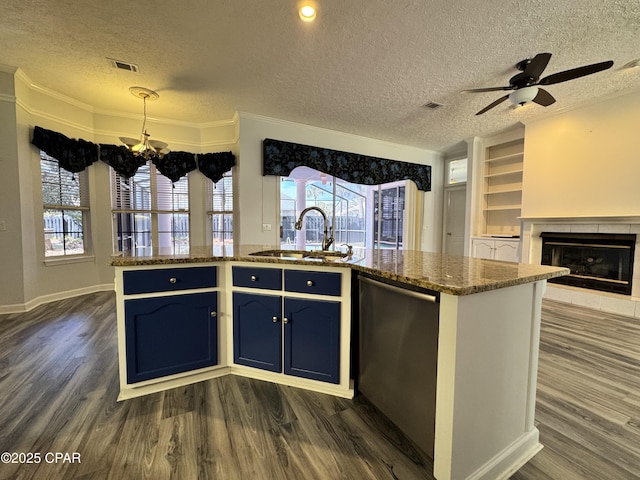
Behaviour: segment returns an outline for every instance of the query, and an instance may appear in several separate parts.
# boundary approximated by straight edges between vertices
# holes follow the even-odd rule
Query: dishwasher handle
[[[405,289],[385,283],[380,281],[374,280],[368,277],[361,276],[359,280],[394,292],[434,303],[438,303],[438,298],[434,295],[418,292],[413,290]]]

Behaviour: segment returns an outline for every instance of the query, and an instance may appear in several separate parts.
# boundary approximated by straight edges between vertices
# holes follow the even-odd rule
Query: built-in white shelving
[[[520,236],[520,222],[519,217],[521,213],[524,139],[518,140],[496,145],[486,148],[485,153],[483,175],[483,202],[482,206],[483,220],[483,235]]]

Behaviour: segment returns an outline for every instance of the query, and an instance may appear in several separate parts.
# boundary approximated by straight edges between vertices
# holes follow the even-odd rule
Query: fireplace
[[[570,233],[542,232],[542,264],[569,268],[572,272],[568,275],[548,280],[550,282],[609,292],[631,295],[632,291],[633,264],[636,235],[632,234]]]

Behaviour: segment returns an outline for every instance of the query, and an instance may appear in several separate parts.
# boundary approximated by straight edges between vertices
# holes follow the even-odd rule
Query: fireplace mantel
[[[593,216],[589,215],[568,217],[566,216],[534,216],[530,217],[524,216],[518,218],[523,222],[533,223],[548,222],[560,222],[572,224],[591,223],[600,223],[604,224],[609,223],[627,223],[631,224],[640,223],[640,214],[636,215],[626,215],[622,216],[618,215],[612,216]]]

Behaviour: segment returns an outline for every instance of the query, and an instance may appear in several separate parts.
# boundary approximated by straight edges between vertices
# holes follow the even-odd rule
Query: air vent
[[[423,106],[429,109],[435,110],[443,106],[444,105],[433,101],[430,101],[423,105]]]
[[[138,65],[130,63],[117,60],[116,59],[108,58],[109,61],[115,68],[132,72],[137,73],[139,72],[139,68]]]

